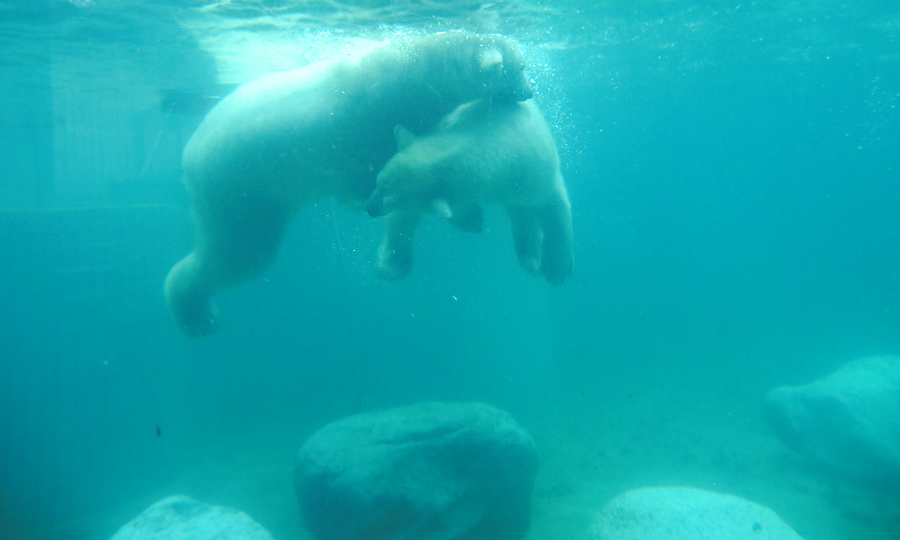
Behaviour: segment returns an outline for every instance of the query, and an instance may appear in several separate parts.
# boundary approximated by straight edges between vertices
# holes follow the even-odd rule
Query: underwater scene
[[[398,1],[274,0],[0,0],[0,540],[571,540],[777,539],[884,540],[900,538],[900,4],[877,0]]]

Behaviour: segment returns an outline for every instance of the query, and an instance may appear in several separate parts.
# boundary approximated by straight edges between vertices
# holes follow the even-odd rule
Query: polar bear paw
[[[379,276],[387,280],[397,280],[407,276],[411,272],[412,264],[412,255],[411,250],[390,248],[390,246],[383,246],[379,251]]]
[[[215,333],[219,327],[218,307],[211,300],[207,305],[199,308],[184,311],[176,316],[177,321],[180,327],[189,337],[196,338],[204,337]]]
[[[216,304],[210,299],[202,299],[186,297],[170,298],[170,306],[177,324],[181,330],[191,338],[201,338],[215,333],[219,327],[219,313]]]
[[[196,270],[195,257],[190,255],[175,265],[168,275],[165,286],[165,294],[167,302],[178,326],[189,336],[193,338],[200,338],[211,334],[217,331],[219,324],[218,308],[213,301],[211,296],[200,284]]]
[[[547,249],[546,246],[542,254],[540,272],[544,276],[547,281],[553,285],[560,285],[572,274],[574,265],[573,258],[571,250],[565,249]]]

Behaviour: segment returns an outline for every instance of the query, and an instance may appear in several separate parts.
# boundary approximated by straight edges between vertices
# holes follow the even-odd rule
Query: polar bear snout
[[[526,101],[534,96],[531,79],[527,76],[526,69],[527,63],[520,47],[514,41],[495,35],[492,45],[481,50],[477,55],[477,64],[480,71],[492,79],[489,84],[492,88],[491,97],[516,102]]]
[[[531,81],[522,67],[517,64],[513,66],[505,66],[501,64],[496,68],[500,71],[495,76],[495,82],[491,83],[494,88],[492,97],[496,99],[506,100],[510,102],[521,102],[532,98],[534,94]]]
[[[502,98],[506,98],[513,102],[521,102],[532,98],[534,94],[530,80],[525,75],[523,71],[520,75],[521,79],[518,84],[513,86],[508,93],[500,93],[495,97]]]

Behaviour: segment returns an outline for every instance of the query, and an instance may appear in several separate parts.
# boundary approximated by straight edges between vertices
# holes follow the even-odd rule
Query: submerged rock
[[[765,401],[764,412],[767,422],[778,437],[789,447],[823,467],[846,478],[872,486],[896,490],[900,485],[900,357],[883,356],[853,361],[827,377],[803,386],[777,388],[769,393]]]
[[[271,535],[261,526],[244,513],[233,509],[205,504],[185,496],[171,496],[154,504],[129,523],[124,526],[113,536],[111,540],[272,540]]]
[[[539,459],[533,440],[507,413],[483,404],[424,403],[403,408],[360,414],[329,424],[314,434],[300,450],[295,467],[295,488],[309,531],[320,540],[519,540],[529,528],[533,485]]]
[[[616,497],[605,506],[587,534],[587,540],[803,540],[800,536],[780,519],[773,510],[741,498],[698,489],[677,487],[653,487],[629,491]]]

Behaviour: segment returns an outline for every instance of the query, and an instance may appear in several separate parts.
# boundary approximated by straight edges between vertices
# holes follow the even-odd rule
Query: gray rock
[[[616,497],[606,505],[589,531],[587,540],[803,540],[798,534],[781,520],[772,510],[741,498],[697,489],[676,487],[653,487],[629,491]]]
[[[233,509],[209,505],[184,496],[171,496],[154,504],[129,523],[124,526],[113,536],[111,540],[272,540],[271,535],[261,526],[244,513]]]
[[[529,527],[533,484],[539,459],[533,440],[507,413],[483,404],[424,403],[408,407],[356,415],[325,426],[311,437],[300,450],[295,467],[295,488],[309,531],[320,540],[516,540],[524,536]]]
[[[778,388],[769,393],[765,401],[764,412],[768,423],[777,436],[789,447],[830,471],[864,484],[896,490],[900,485],[900,357],[885,356],[862,359],[850,363],[829,376],[804,386]]]

